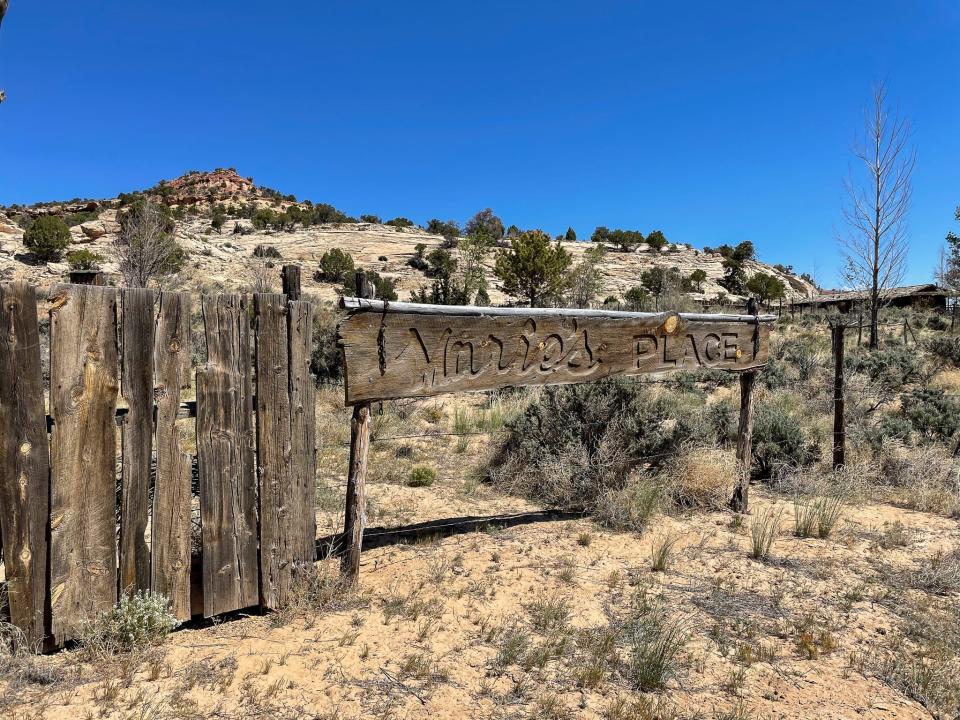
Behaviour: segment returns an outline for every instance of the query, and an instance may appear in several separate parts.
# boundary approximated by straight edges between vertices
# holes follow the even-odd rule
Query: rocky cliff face
[[[336,286],[313,279],[320,257],[329,249],[338,248],[350,253],[358,265],[394,279],[401,299],[408,299],[410,292],[432,281],[407,264],[419,242],[431,249],[443,244],[443,238],[415,227],[403,228],[371,223],[345,223],[320,225],[286,231],[256,231],[248,220],[229,216],[220,235],[211,229],[208,213],[218,203],[230,210],[246,204],[281,210],[297,203],[293,198],[255,185],[232,170],[220,170],[210,173],[190,173],[173,181],[163,182],[145,192],[155,199],[187,213],[177,228],[178,240],[190,255],[186,268],[171,282],[174,287],[195,290],[245,290],[257,284],[265,274],[275,288],[279,287],[279,268],[268,268],[251,254],[258,245],[274,246],[283,258],[275,263],[292,262],[303,265],[304,290],[327,300],[336,300]],[[23,244],[23,232],[14,218],[56,214],[83,220],[70,227],[74,249],[86,248],[103,256],[102,269],[110,275],[117,272],[113,242],[119,229],[117,218],[119,199],[79,201],[0,209],[0,276],[4,279],[26,279],[43,286],[62,281],[69,269],[66,263],[35,264]],[[700,293],[691,294],[696,299],[709,299],[728,294],[717,282],[723,277],[722,256],[681,245],[671,245],[658,252],[646,246],[635,252],[608,251],[599,266],[602,276],[601,299],[611,295],[620,296],[638,283],[642,272],[652,267],[675,268],[684,276],[700,268],[708,275]],[[816,294],[813,285],[796,276],[756,261],[746,264],[747,276],[762,271],[780,278],[788,288],[788,297]],[[591,243],[563,243],[577,261],[582,258]],[[498,290],[491,271],[491,301],[497,305],[509,300]],[[244,233],[233,233],[236,226]]]

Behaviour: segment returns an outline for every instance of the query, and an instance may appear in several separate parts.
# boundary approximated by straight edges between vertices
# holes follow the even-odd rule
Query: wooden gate
[[[24,282],[0,284],[0,524],[10,615],[32,646],[59,645],[78,636],[84,624],[115,604],[120,593],[151,591],[166,595],[178,620],[258,606],[275,609],[286,601],[297,565],[314,561],[314,388],[309,372],[313,316],[311,303],[272,294],[255,295],[252,311],[242,294],[201,297],[207,362],[197,370],[197,402],[181,403],[181,392],[189,388],[193,340],[190,327],[191,295],[85,285],[59,285],[50,293],[50,366],[49,416],[45,408],[36,290]],[[199,491],[192,493],[192,457],[182,448],[178,420],[195,417]],[[193,606],[191,577],[198,575],[200,602]],[[191,514],[199,504],[200,536],[193,532]]]

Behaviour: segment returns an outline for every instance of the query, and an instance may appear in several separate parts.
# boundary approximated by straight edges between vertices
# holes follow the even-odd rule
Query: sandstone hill
[[[191,172],[172,181],[163,181],[143,193],[170,206],[178,217],[177,238],[189,255],[187,266],[172,282],[174,287],[193,290],[237,290],[250,288],[263,273],[263,261],[252,256],[257,245],[269,245],[279,252],[283,261],[303,264],[304,290],[329,300],[336,299],[337,286],[315,280],[313,276],[323,252],[336,247],[350,253],[358,265],[394,279],[400,299],[408,300],[410,292],[431,281],[408,264],[418,242],[430,249],[441,245],[445,239],[416,226],[400,227],[372,222],[332,222],[280,231],[255,229],[250,220],[239,216],[253,208],[271,208],[278,211],[295,206],[307,211],[314,205],[258,185],[229,168],[208,172]],[[109,200],[77,200],[0,208],[0,279],[26,279],[44,286],[64,280],[69,269],[67,263],[36,263],[23,244],[23,225],[40,215],[61,214],[71,226],[73,249],[85,248],[103,256],[102,268],[108,275],[117,271],[112,243],[118,230],[117,215],[120,207],[134,196],[126,193]],[[619,296],[638,283],[642,272],[654,266],[677,269],[685,276],[700,268],[708,277],[694,298],[704,300],[724,296],[736,301],[716,282],[723,277],[722,255],[672,243],[658,252],[645,245],[635,252],[608,251],[600,265],[604,283],[598,297]],[[786,285],[788,298],[816,294],[814,285],[782,268],[750,260],[745,267],[748,276],[761,271],[776,276]],[[211,228],[210,213],[218,204],[227,210],[227,220],[220,234]],[[589,242],[564,242],[576,263],[591,246]],[[508,302],[490,273],[490,296],[494,305]],[[274,285],[280,284],[272,267],[267,273]]]

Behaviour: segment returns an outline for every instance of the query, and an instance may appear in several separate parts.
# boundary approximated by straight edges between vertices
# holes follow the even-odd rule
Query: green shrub
[[[550,386],[543,389],[521,415],[507,425],[508,435],[490,467],[492,479],[516,492],[554,504],[593,508],[601,494],[608,488],[620,489],[632,469],[645,465],[659,466],[686,444],[714,445],[715,432],[702,410],[702,400],[697,394],[656,392],[628,378],[614,378],[583,385]]]
[[[104,257],[87,249],[80,249],[69,253],[65,256],[68,262],[71,270],[80,271],[98,270],[100,263],[104,261]]]
[[[316,274],[316,279],[320,281],[329,282],[343,282],[347,281],[354,271],[355,267],[353,258],[350,254],[338,248],[334,248],[325,252],[321,257],[318,270]]]
[[[252,256],[254,257],[266,259],[282,259],[282,255],[278,249],[271,245],[259,244],[253,249]]]
[[[64,250],[69,246],[71,238],[69,229],[64,221],[60,217],[48,215],[37,219],[25,230],[23,243],[40,261],[47,262],[56,261],[60,259]]]
[[[927,328],[938,331],[943,331],[950,327],[950,324],[945,317],[937,313],[933,313],[928,316],[925,323]]]
[[[142,649],[160,643],[171,630],[177,626],[178,622],[171,612],[169,601],[161,595],[140,591],[133,596],[123,595],[117,605],[84,628],[80,640],[81,646],[96,655],[106,655]]]
[[[415,224],[412,221],[404,217],[397,217],[392,219],[385,222],[384,225],[392,226],[398,228],[411,227]]]
[[[421,465],[411,469],[407,485],[410,487],[427,487],[433,485],[437,478],[437,474],[433,467]]]
[[[650,479],[642,478],[627,484],[624,488],[608,488],[601,493],[595,503],[594,513],[598,522],[613,529],[640,532],[646,528],[651,518],[660,506],[662,498],[662,489]]]
[[[338,346],[337,335],[337,325],[340,317],[330,305],[324,305],[316,308],[314,316],[314,329],[310,368],[317,384],[332,383],[338,383],[342,378],[343,371],[342,360],[342,349]]]
[[[938,337],[928,341],[926,346],[928,351],[932,354],[956,367],[960,367],[960,337]]]
[[[922,441],[943,441],[954,437],[960,427],[960,403],[953,397],[947,394],[944,390],[932,388],[921,388],[901,395],[901,414],[909,422]]]
[[[925,375],[921,357],[915,350],[904,347],[892,347],[871,351],[861,351],[849,357],[844,364],[854,372],[862,373],[883,392],[900,391],[905,385],[923,382]]]
[[[816,460],[815,448],[809,440],[799,422],[787,404],[777,398],[758,403],[754,424],[752,439],[752,453],[755,466],[754,472],[757,477],[764,478],[769,477],[777,467],[784,466],[802,467],[808,465]]]
[[[398,299],[393,279],[382,276],[374,270],[366,270],[365,275],[366,281],[374,286],[376,299],[394,301]],[[348,273],[343,279],[344,285],[339,291],[342,295],[349,296],[357,296],[356,277],[354,273]]]

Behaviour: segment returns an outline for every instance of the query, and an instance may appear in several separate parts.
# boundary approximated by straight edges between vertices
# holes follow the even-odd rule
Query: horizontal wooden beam
[[[346,298],[340,304],[351,313],[338,326],[338,340],[344,354],[346,401],[348,405],[394,398],[434,396],[445,393],[486,390],[515,386],[580,383],[617,375],[635,375],[704,367],[741,372],[759,367],[768,361],[769,332],[774,316],[689,314],[683,313],[628,313],[594,310],[495,308],[426,305]]]

